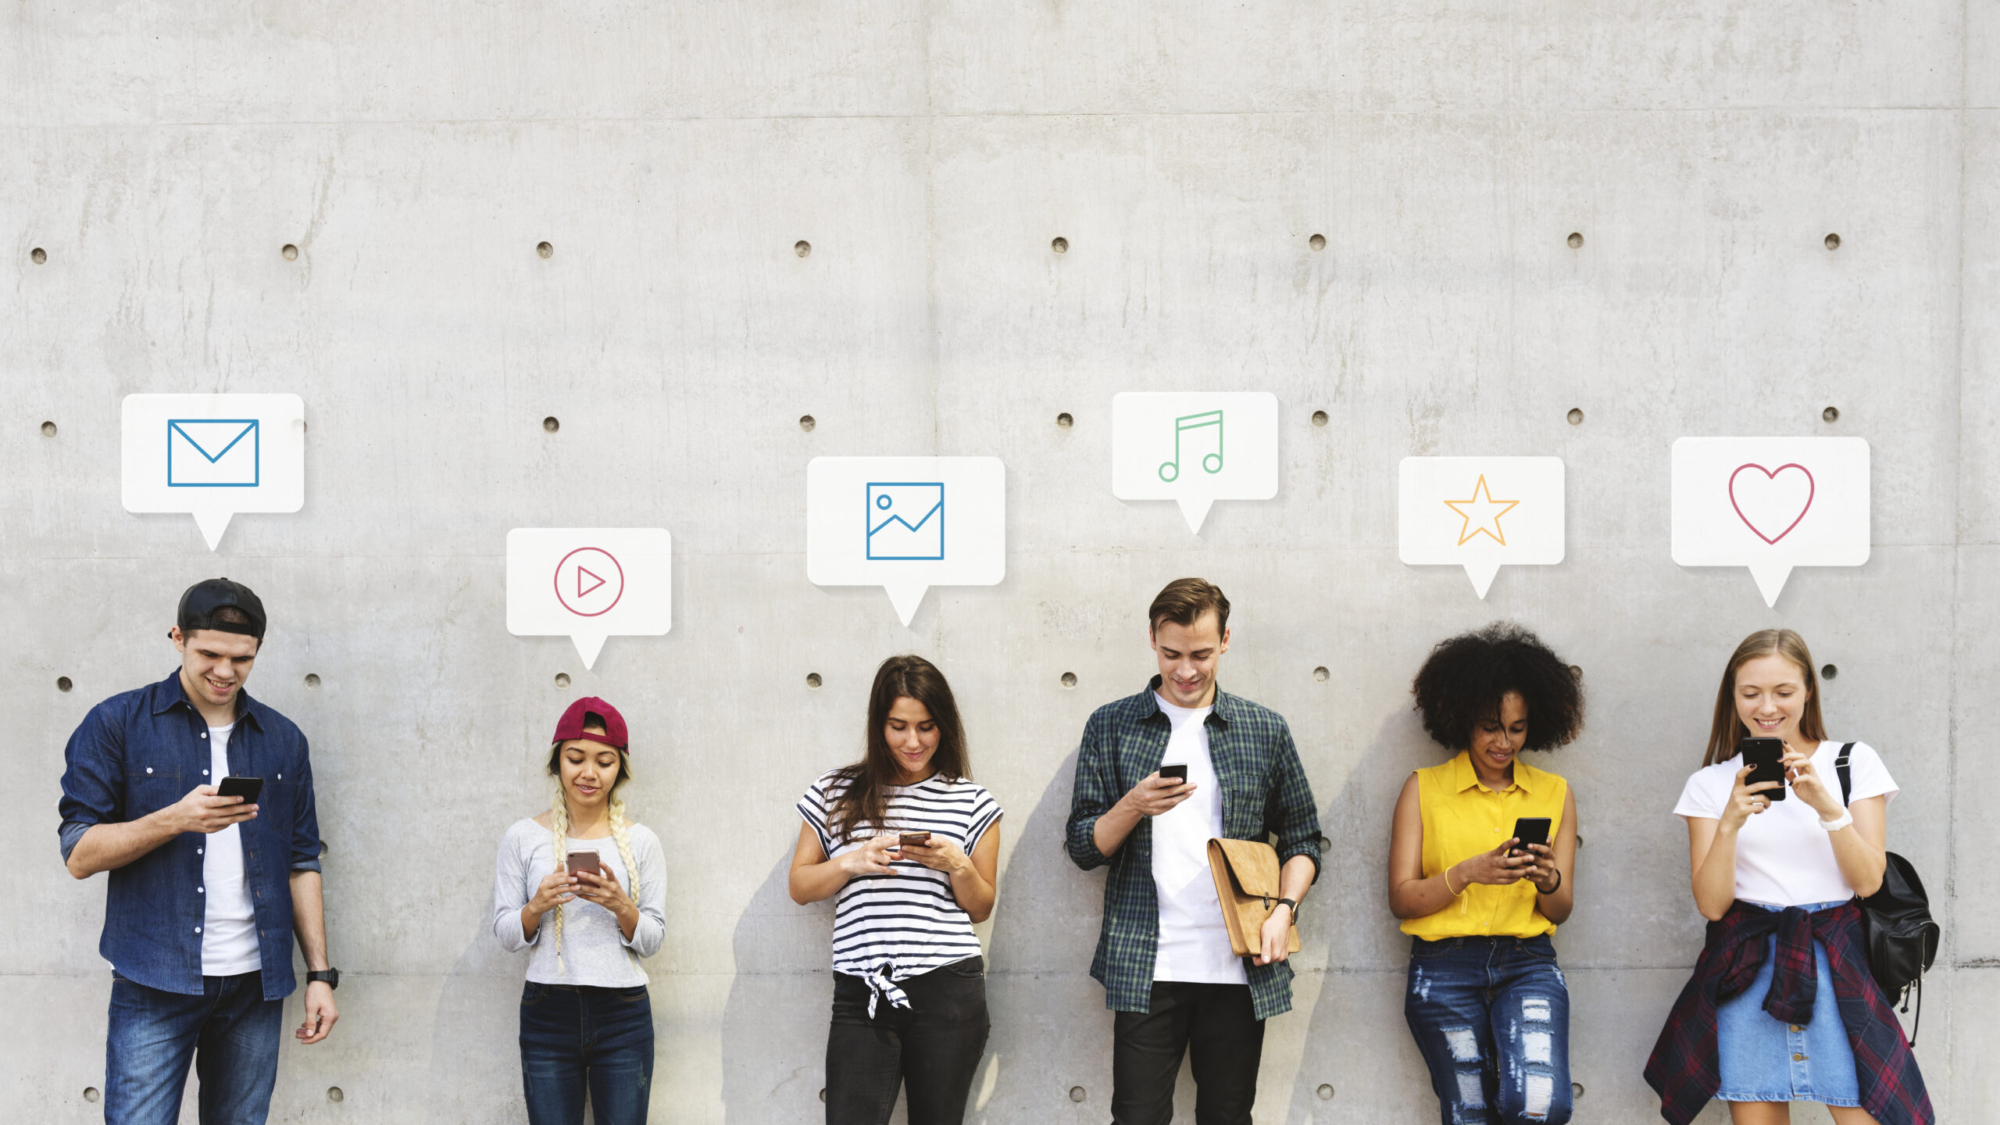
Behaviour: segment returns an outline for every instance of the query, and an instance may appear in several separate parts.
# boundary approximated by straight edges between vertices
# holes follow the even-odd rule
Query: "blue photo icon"
[[[940,482],[872,482],[866,485],[866,559],[885,561],[938,561],[944,559],[944,484]]]

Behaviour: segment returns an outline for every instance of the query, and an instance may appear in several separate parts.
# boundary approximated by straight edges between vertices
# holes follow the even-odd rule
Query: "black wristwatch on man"
[[[1298,912],[1298,904],[1294,899],[1280,897],[1276,900],[1276,904],[1286,905],[1290,910],[1292,915],[1292,920],[1296,923]]]
[[[306,978],[308,984],[320,982],[327,983],[330,988],[337,990],[340,974],[338,968],[331,968],[321,971],[308,971]]]

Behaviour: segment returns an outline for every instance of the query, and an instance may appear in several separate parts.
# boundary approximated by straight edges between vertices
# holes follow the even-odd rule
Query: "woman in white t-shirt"
[[[1826,1103],[1837,1125],[1922,1122],[1929,1108],[1900,1027],[1868,971],[1855,900],[1879,890],[1886,866],[1886,808],[1898,789],[1874,749],[1861,742],[1847,744],[1852,791],[1844,807],[1836,767],[1844,746],[1826,738],[1812,659],[1803,638],[1789,629],[1770,629],[1747,636],[1731,657],[1719,686],[1704,767],[1690,776],[1674,812],[1687,823],[1695,906],[1712,923],[1693,977],[1677,1003],[1646,1070],[1670,1123],[1690,1120],[1711,1096],[1729,1102],[1734,1125],[1781,1125],[1793,1100]],[[1749,736],[1781,739],[1786,781],[1751,784],[1738,744]]]
[[[981,948],[972,927],[994,909],[1000,809],[990,793],[970,780],[964,736],[952,693],[942,673],[926,659],[911,655],[892,657],[879,667],[871,693],[863,761],[822,775],[796,805],[803,819],[788,880],[791,897],[801,905],[837,896],[833,937],[834,996],[826,1059],[826,1119],[829,1125],[881,1125],[889,1119],[901,1088],[907,1088],[909,1125],[957,1125],[989,1033]]]

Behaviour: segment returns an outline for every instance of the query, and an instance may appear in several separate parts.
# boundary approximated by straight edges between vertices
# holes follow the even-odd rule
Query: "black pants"
[[[1197,1086],[1195,1125],[1250,1125],[1265,1026],[1256,1018],[1248,986],[1176,982],[1154,982],[1149,1013],[1115,1013],[1112,1110],[1114,1125],[1164,1125],[1172,1119],[1174,1090],[1182,1056],[1187,1053]]]
[[[959,1125],[989,1031],[982,958],[975,956],[896,983],[907,995],[911,1006],[905,1010],[880,999],[873,1020],[868,1015],[869,988],[861,977],[836,972],[826,1060],[826,1120],[829,1125],[884,1125],[890,1118],[900,1087],[907,1086],[909,1125]]]

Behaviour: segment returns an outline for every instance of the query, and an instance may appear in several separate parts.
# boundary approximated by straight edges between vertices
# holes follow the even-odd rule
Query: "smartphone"
[[[928,830],[920,832],[903,832],[899,834],[899,847],[916,846],[928,846],[931,834]]]
[[[243,777],[231,776],[222,778],[218,785],[217,795],[224,797],[239,796],[243,798],[242,804],[255,804],[261,791],[262,781],[261,777]]]
[[[574,875],[581,871],[588,871],[595,875],[603,873],[598,853],[594,850],[569,852],[566,857],[566,869],[569,874]]]
[[[1548,846],[1552,820],[1548,817],[1518,817],[1512,834],[1518,839],[1518,845],[1512,850],[1514,854],[1530,854],[1527,849],[1529,844]]]
[[[1188,767],[1186,763],[1178,763],[1179,764],[1162,765],[1158,772],[1162,779],[1172,780],[1185,784],[1187,779]]]
[[[1779,782],[1779,788],[1762,791],[1759,795],[1774,802],[1786,799],[1785,774],[1781,761],[1783,754],[1783,742],[1780,738],[1760,737],[1747,737],[1738,742],[1738,749],[1745,763],[1753,768],[1746,780],[1746,786],[1769,781]]]

